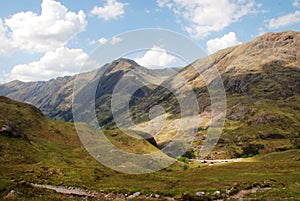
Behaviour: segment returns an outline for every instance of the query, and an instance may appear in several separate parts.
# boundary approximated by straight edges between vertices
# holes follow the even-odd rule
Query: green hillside
[[[158,194],[156,199],[154,195],[151,200],[165,200],[169,197],[186,200],[200,199],[196,192],[205,192],[203,199],[232,198],[240,191],[260,186],[261,191],[244,195],[245,197],[254,196],[267,199],[300,198],[299,189],[300,168],[299,161],[299,150],[293,150],[262,155],[234,163],[209,165],[208,163],[192,162],[179,162],[161,171],[149,174],[135,175],[123,174],[104,167],[92,158],[81,145],[72,124],[54,121],[46,119],[38,109],[33,106],[15,101],[4,97],[0,97],[0,118],[1,122],[0,149],[0,200],[81,200],[82,196],[60,194],[53,191],[30,186],[30,183],[39,184],[47,184],[66,187],[77,187],[87,190],[102,193],[104,197],[94,198],[88,200],[103,200],[105,195],[119,195],[124,197],[135,192],[142,192],[137,200],[143,200],[151,195]],[[156,148],[148,142],[129,139],[117,130],[106,132],[106,136],[117,146],[138,153],[152,151]],[[14,127],[13,131],[18,131],[18,135],[2,131],[7,124]],[[215,191],[220,191],[219,195],[213,195]]]
[[[217,68],[223,81],[226,98],[226,117],[223,132],[216,148],[208,157],[213,158],[231,158],[252,155],[274,151],[291,149],[299,147],[300,135],[300,90],[300,81],[299,50],[300,32],[287,31],[280,33],[269,33],[259,37],[247,43],[221,50],[214,54],[196,61],[180,71],[180,75],[184,77],[195,92],[200,111],[199,118],[203,123],[198,128],[198,133],[192,148],[195,153],[199,152],[202,143],[207,137],[207,130],[210,126],[207,122],[210,118],[211,106],[210,93],[208,89],[216,83],[216,76],[209,71],[213,67]],[[153,105],[162,105],[169,115],[167,123],[160,133],[156,135],[158,145],[165,145],[173,136],[169,133],[174,133],[174,125],[179,119],[181,110],[176,96],[168,89],[159,87],[131,108],[132,117],[138,125],[147,131],[148,113]],[[176,77],[173,77],[165,81],[164,86],[172,86]],[[199,76],[199,71],[207,77]],[[207,79],[212,82],[206,83]]]
[[[48,115],[54,111],[52,118],[59,117],[70,121],[71,111],[71,88],[73,81],[72,77],[60,78],[48,82],[28,83],[12,82],[0,86],[0,94],[8,94],[24,101],[34,102],[35,106],[0,96],[0,200],[104,200],[118,198],[122,200],[137,192],[135,200],[171,200],[236,200],[240,199],[269,200],[300,200],[300,107],[299,32],[288,31],[280,33],[269,33],[247,43],[219,51],[209,57],[200,59],[181,70],[179,74],[186,79],[194,91],[200,108],[201,123],[197,129],[197,135],[189,152],[178,158],[176,163],[160,171],[148,174],[134,175],[117,172],[100,164],[86,151],[78,137],[74,124],[47,119],[41,111]],[[147,136],[147,140],[131,137],[117,129],[104,131],[105,136],[113,144],[127,153],[146,154],[154,152],[168,144],[176,134],[180,118],[180,108],[175,96],[163,87],[154,88],[152,84],[150,88],[143,88],[134,95],[130,103],[130,113],[136,125],[125,130],[132,135]],[[226,117],[222,134],[215,148],[204,161],[197,158],[203,142],[208,138],[207,133],[210,126],[211,104],[208,88],[197,70],[209,71],[213,65],[220,71],[226,93]],[[87,100],[96,102],[96,110],[101,126],[114,129],[114,123],[109,109],[112,89],[126,72],[133,68],[150,80],[156,78],[157,73],[145,69],[129,60],[119,59],[103,67],[104,76],[97,87],[96,100]],[[164,127],[152,138],[148,111],[155,105],[163,106],[167,114]],[[45,184],[68,191],[77,188],[79,194],[58,193],[53,190],[36,187]],[[136,73],[125,78],[134,85],[142,85],[145,80],[135,79]],[[208,73],[209,85],[214,85],[215,75]],[[165,86],[176,81],[173,76],[164,82]],[[100,73],[90,83],[97,84]],[[53,96],[55,90],[59,96]],[[136,126],[142,129],[136,132]],[[79,193],[88,192],[88,196]],[[187,157],[197,159],[191,161]],[[227,160],[231,158],[239,158],[235,160]],[[86,112],[83,105],[82,112]],[[44,91],[41,95],[38,90]],[[166,72],[163,77],[168,77]],[[222,161],[216,159],[227,159]]]

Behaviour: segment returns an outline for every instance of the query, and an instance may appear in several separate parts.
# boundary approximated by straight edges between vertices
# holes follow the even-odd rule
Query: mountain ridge
[[[200,111],[199,116],[203,121],[199,127],[195,142],[191,150],[198,153],[202,142],[206,139],[207,129],[210,125],[211,104],[208,86],[213,84],[217,76],[211,72],[212,67],[217,68],[223,81],[227,99],[227,113],[223,133],[215,150],[210,156],[211,158],[239,157],[246,154],[247,146],[254,147],[256,153],[260,152],[264,153],[280,149],[289,149],[296,146],[299,138],[300,123],[299,110],[300,90],[299,49],[300,33],[293,31],[277,33],[268,33],[253,40],[243,44],[221,50],[205,58],[199,59],[178,72],[192,88],[196,96]],[[104,65],[103,70],[92,79],[89,84],[97,84],[96,99],[87,101],[95,101],[98,120],[99,124],[106,129],[114,129],[115,125],[110,108],[111,95],[116,84],[123,78],[129,84],[124,86],[124,91],[128,87],[143,86],[131,99],[130,109],[132,118],[141,131],[149,131],[149,110],[156,105],[160,105],[164,107],[168,115],[166,125],[156,137],[159,146],[164,146],[172,139],[174,130],[179,124],[180,107],[173,93],[159,86],[159,81],[153,85],[148,85],[157,79],[155,72],[139,66],[136,62],[120,59]],[[72,114],[71,107],[72,83],[59,88],[59,79],[51,82],[54,86],[55,91],[59,91],[59,101],[54,102],[48,101],[45,105],[45,110],[50,108],[57,113],[49,116],[53,118],[59,117],[64,120],[70,120]],[[165,79],[162,85],[172,85],[175,75]],[[45,90],[48,94],[39,100],[45,101],[44,97],[51,99],[53,91]],[[0,94],[6,89],[1,85]],[[181,90],[184,85],[180,85],[176,90]],[[138,67],[135,71],[129,71]],[[19,96],[24,96],[20,92]],[[39,89],[39,83],[36,84]],[[31,97],[30,93],[26,95]],[[100,83],[96,83],[100,79]]]
[[[17,80],[4,84],[0,85],[0,94],[16,100],[32,104],[38,107],[48,118],[66,121],[73,121],[71,107],[73,92],[74,81],[78,75],[71,76],[59,77],[48,81],[28,82],[22,82]],[[121,74],[125,74],[134,69],[138,71],[143,75],[146,75],[141,79],[158,84],[164,79],[165,79],[176,72],[171,69],[156,70],[148,69],[139,65],[135,61],[128,59],[122,58],[113,61],[104,65],[98,69],[90,72],[79,74],[81,78],[85,83],[84,77],[90,77],[93,73],[97,76],[109,76],[109,74],[120,72]],[[106,85],[110,83],[102,83]]]
[[[288,149],[296,146],[294,140],[299,140],[300,120],[300,116],[298,115],[300,93],[300,74],[299,65],[300,53],[299,49],[300,33],[298,32],[288,31],[280,33],[269,33],[254,40],[247,43],[221,50],[208,57],[200,59],[191,64],[180,71],[180,75],[184,77],[193,89],[197,97],[200,110],[199,118],[203,120],[202,125],[200,125],[197,139],[192,149],[197,152],[200,150],[201,144],[206,138],[207,130],[211,113],[210,109],[211,105],[210,94],[207,86],[213,85],[217,75],[211,73],[211,67],[217,68],[222,78],[227,98],[227,113],[223,133],[215,150],[210,156],[211,158],[238,157],[244,154],[243,151],[250,144],[257,144],[261,152],[273,151],[277,149]],[[178,115],[180,115],[180,108],[174,94],[162,87],[156,89],[149,95],[131,109],[131,113],[136,124],[133,129],[151,130],[151,125],[149,125],[148,113],[153,105],[160,105],[164,107],[169,116],[166,125],[156,137],[157,143],[163,145],[172,139],[174,131],[178,123]],[[164,85],[172,85],[172,78],[164,82]],[[280,136],[283,140],[272,138],[272,136]],[[264,142],[264,136],[271,136]],[[200,71],[205,78],[198,75]],[[263,124],[267,124],[269,128],[265,128]],[[282,142],[285,140],[290,140],[290,142]]]

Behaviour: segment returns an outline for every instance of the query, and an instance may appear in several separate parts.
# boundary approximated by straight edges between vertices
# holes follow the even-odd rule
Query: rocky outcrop
[[[6,136],[7,137],[16,138],[20,138],[26,141],[26,142],[30,142],[26,134],[25,134],[12,122],[8,120],[0,120],[0,126],[1,124],[0,131],[0,135]]]

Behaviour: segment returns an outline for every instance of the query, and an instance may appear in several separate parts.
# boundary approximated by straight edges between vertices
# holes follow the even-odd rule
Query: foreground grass
[[[54,147],[50,144],[55,152],[48,152],[46,156],[40,162],[29,164],[24,163],[18,164],[1,163],[0,168],[0,193],[1,197],[7,195],[10,190],[16,190],[24,188],[19,185],[21,181],[43,184],[78,187],[93,190],[103,190],[106,192],[114,192],[129,193],[139,191],[145,194],[156,193],[165,196],[179,197],[183,194],[188,193],[192,195],[199,191],[203,191],[211,194],[217,190],[225,193],[226,189],[230,189],[234,187],[240,189],[248,188],[254,184],[267,184],[272,186],[271,190],[250,196],[258,196],[262,198],[300,198],[300,166],[299,162],[300,150],[292,150],[267,154],[248,159],[238,163],[222,164],[211,166],[205,164],[195,163],[184,164],[182,163],[177,163],[165,169],[155,173],[139,175],[129,175],[113,171],[104,167],[89,156],[89,155],[83,148],[63,149],[63,147]],[[36,197],[39,193],[39,190],[34,190],[35,193],[26,193],[25,195],[28,199]]]
[[[85,151],[80,142],[73,125],[69,123],[51,121],[45,118],[31,106],[10,100],[5,99],[0,102],[0,120],[11,121],[29,137],[31,143],[19,138],[12,138],[0,135],[0,200],[5,199],[11,190],[19,191],[23,194],[16,198],[12,197],[7,200],[63,200],[76,199],[81,200],[80,198],[57,194],[52,191],[30,188],[26,183],[48,184],[58,186],[70,186],[99,191],[121,193],[127,194],[139,191],[145,194],[155,193],[164,196],[169,196],[180,198],[185,195],[187,200],[198,191],[203,191],[211,194],[217,190],[221,191],[221,195],[225,194],[226,189],[233,189],[237,191],[255,186],[271,186],[270,190],[245,196],[251,197],[255,196],[261,199],[277,200],[286,199],[295,200],[300,199],[299,187],[300,179],[300,149],[295,149],[282,152],[275,152],[254,157],[238,163],[221,164],[211,166],[200,163],[177,163],[156,173],[137,175],[131,175],[118,172],[107,168],[100,164]],[[112,131],[105,134],[115,145],[125,149],[126,146],[134,147],[131,151],[139,153],[147,153],[156,149],[150,143],[140,140],[132,141],[117,131]]]

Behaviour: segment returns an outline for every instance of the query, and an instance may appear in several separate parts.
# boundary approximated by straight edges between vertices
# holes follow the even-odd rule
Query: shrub
[[[256,155],[259,153],[259,150],[264,148],[264,145],[260,144],[253,144],[249,143],[249,144],[244,145],[242,148],[243,151],[242,156],[245,155],[249,157],[253,157],[251,156]]]
[[[294,147],[294,148],[299,149],[300,149],[300,139],[298,138],[291,140],[291,142]]]
[[[189,158],[190,159],[195,158],[196,154],[194,150],[188,150],[190,151],[186,151],[183,155],[183,157]]]
[[[181,162],[186,163],[186,164],[189,163],[189,159],[187,157],[181,156],[182,157],[178,157],[177,160]]]

